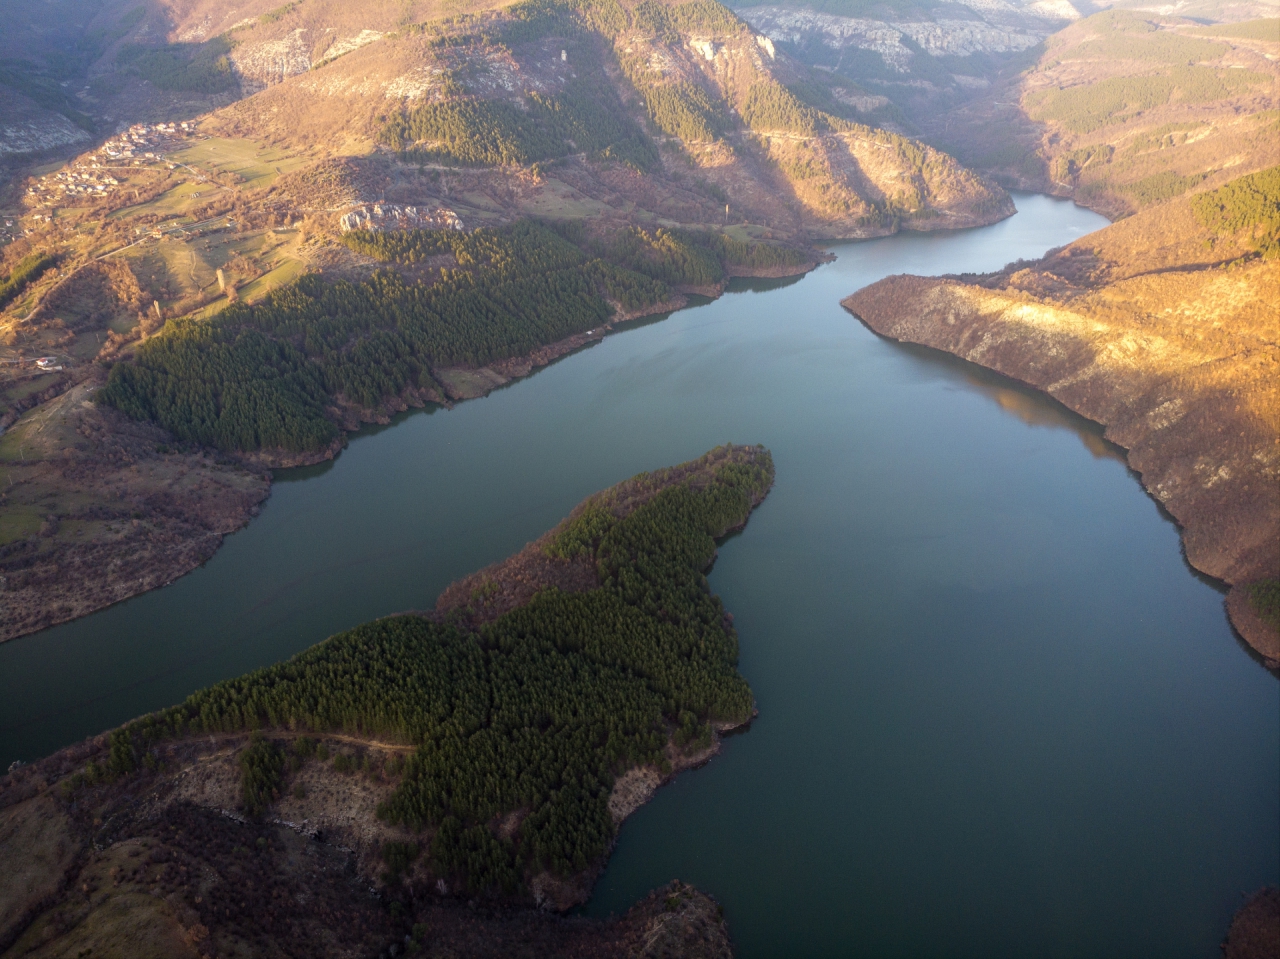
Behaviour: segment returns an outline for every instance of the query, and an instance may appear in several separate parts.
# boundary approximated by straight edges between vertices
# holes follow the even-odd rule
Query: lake
[[[986,271],[1071,241],[1107,221],[1066,201],[1019,194],[1017,216],[984,229],[832,245],[837,260],[798,280],[735,282],[721,299],[633,325],[479,401],[402,415],[390,426],[361,432],[334,463],[281,473],[261,514],[200,569],[168,586],[75,622],[0,646],[0,761],[30,759],[179,699],[198,687],[285,658],[335,632],[387,613],[429,606],[450,581],[508,555],[555,524],[584,496],[636,473],[693,458],[720,442],[763,443],[773,451],[778,482],[744,530],[724,542],[709,581],[737,620],[742,670],[757,695],[760,717],[705,768],[684,774],[623,825],[617,849],[586,912],[615,913],[672,877],[690,881],[723,903],[741,959],[780,956],[1212,956],[1244,894],[1280,879],[1280,685],[1243,650],[1227,625],[1220,592],[1185,566],[1176,531],[1096,427],[1041,395],[942,354],[881,340],[838,306],[840,298],[887,274]]]

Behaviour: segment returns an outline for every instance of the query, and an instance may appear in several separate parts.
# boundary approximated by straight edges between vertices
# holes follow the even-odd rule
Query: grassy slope
[[[147,589],[163,585],[208,560],[225,535],[242,526],[268,493],[269,478],[212,456],[171,448],[172,438],[152,425],[132,422],[122,415],[89,402],[101,379],[88,378],[25,414],[0,439],[0,573],[4,578],[4,616],[0,626],[0,642],[82,615]]]
[[[1280,261],[1257,254],[1275,235],[1277,193],[1268,198],[1270,222],[1222,230],[1221,219],[1205,214],[1217,197],[1178,199],[1131,217],[1034,262],[1020,262],[990,276],[934,279],[893,277],[852,295],[843,304],[879,333],[944,349],[1038,386],[1077,411],[1107,425],[1107,435],[1129,451],[1129,463],[1141,473],[1143,483],[1181,525],[1188,562],[1235,587],[1229,607],[1237,627],[1266,659],[1280,661],[1280,638],[1259,619],[1237,614],[1248,584],[1280,575],[1280,497],[1277,492],[1280,403],[1274,383],[1280,357],[1275,338],[1275,303],[1280,300]]]

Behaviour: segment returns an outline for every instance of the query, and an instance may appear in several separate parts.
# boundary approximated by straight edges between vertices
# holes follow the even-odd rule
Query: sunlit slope
[[[710,219],[718,202],[731,205],[719,218],[834,236],[874,235],[904,224],[928,229],[986,222],[1009,212],[1005,196],[937,151],[896,134],[862,124],[804,66],[786,57],[727,9],[709,0],[684,3],[626,5],[602,1],[588,4],[522,3],[491,14],[410,25],[228,107],[209,121],[208,128],[225,134],[320,146],[337,154],[389,150],[422,165],[492,169],[552,163],[621,165],[608,184],[624,190],[627,170],[700,187],[710,209],[696,214]]]
[[[146,4],[128,0],[52,0],[35,5],[13,1],[0,4],[5,29],[0,35],[0,121],[7,132],[0,146],[0,162],[66,155],[78,145],[115,131],[117,124],[192,118],[350,51],[408,23],[496,6],[485,0],[417,0],[411,5],[395,0],[362,0],[357,4],[332,0],[252,0],[232,3],[225,0],[157,0]]]
[[[943,349],[1036,385],[1082,414],[1107,425],[1107,436],[1129,450],[1129,461],[1149,490],[1182,526],[1187,559],[1197,568],[1236,587],[1280,577],[1280,346],[1277,342],[1276,302],[1280,302],[1280,168],[1270,168],[1211,192],[1170,202],[1091,235],[1038,261],[1015,263],[995,275],[942,278],[891,277],[853,295],[843,304],[879,333]],[[1248,607],[1243,588],[1232,593],[1232,620],[1263,656],[1280,661],[1280,639]]]
[[[910,0],[812,0],[808,2],[758,3],[732,3],[737,13],[772,40],[778,50],[812,67],[837,99],[855,110],[864,121],[914,132],[944,126],[956,107],[979,96],[1003,77],[1015,74],[1035,61],[1040,42],[1082,14],[1067,0],[1040,0],[1034,3],[973,1],[968,3],[928,4]]]
[[[1107,11],[1072,25],[1049,39],[1038,64],[1020,76],[997,85],[955,117],[942,118],[929,129],[930,141],[949,146],[970,164],[1002,173],[1010,182],[1074,193],[1081,201],[1114,217],[1272,165],[1277,160],[1280,20],[1262,20],[1216,27],[1142,12]]]

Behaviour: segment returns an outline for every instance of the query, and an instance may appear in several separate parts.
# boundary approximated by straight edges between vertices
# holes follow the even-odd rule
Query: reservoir
[[[1095,427],[1042,396],[944,355],[881,340],[839,307],[840,298],[888,274],[987,271],[1071,241],[1107,222],[1065,201],[1019,194],[1017,216],[984,229],[831,246],[838,259],[799,279],[736,281],[722,298],[617,330],[601,342],[474,402],[402,415],[390,426],[361,432],[332,464],[280,473],[261,514],[199,570],[166,587],[77,621],[0,646],[0,763],[32,759],[223,679],[285,658],[335,632],[385,614],[429,606],[448,582],[508,555],[561,519],[583,496],[637,473],[687,460],[722,442],[762,443],[773,451],[778,481],[744,530],[725,541],[709,580],[737,621],[742,671],[756,692],[760,717],[704,768],[684,774],[626,822],[587,913],[619,912],[655,886],[680,877],[722,902],[740,957],[1213,957],[1232,913],[1259,886],[1280,881],[1280,685],[1232,637],[1218,591],[1185,566],[1176,531]]]

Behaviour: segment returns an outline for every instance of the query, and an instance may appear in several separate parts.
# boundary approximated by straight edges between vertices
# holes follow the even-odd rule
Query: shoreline
[[[587,333],[574,334],[526,354],[474,369],[451,368],[433,369],[431,374],[447,389],[445,397],[432,390],[413,389],[385,400],[381,409],[369,410],[347,405],[331,408],[344,432],[325,449],[301,454],[267,449],[223,458],[204,449],[188,454],[163,454],[186,465],[218,458],[237,464],[252,492],[230,504],[190,503],[187,512],[199,518],[208,530],[198,541],[170,536],[142,541],[138,535],[127,534],[120,541],[96,546],[92,565],[78,561],[75,547],[64,550],[69,557],[52,557],[52,568],[43,570],[33,594],[14,603],[14,594],[0,581],[6,602],[4,622],[0,622],[0,644],[22,639],[82,618],[171,583],[199,568],[219,551],[226,536],[246,527],[269,497],[273,471],[314,465],[335,459],[347,446],[348,434],[366,426],[389,424],[393,415],[434,403],[448,409],[458,402],[481,397],[601,339],[617,325],[681,309],[689,303],[686,294],[679,292],[672,298],[638,310],[624,311],[615,303],[615,314],[604,324]],[[730,272],[732,276],[803,276],[828,259],[817,250],[813,258],[799,265],[754,272]],[[719,298],[727,285],[728,278],[715,289],[696,290],[696,294]],[[122,422],[124,429],[135,427],[161,433],[157,426]],[[115,411],[94,408],[93,414],[123,420]],[[28,612],[14,626],[14,613]],[[145,561],[146,570],[133,569]]]
[[[383,772],[420,748],[337,733],[311,734],[312,742],[334,754],[369,762],[368,772],[342,771],[326,761],[307,760],[289,773],[295,788],[275,799],[259,819],[241,811],[241,758],[253,735],[247,732],[192,736],[168,741],[153,750],[156,769],[137,769],[114,783],[110,778],[79,788],[90,795],[93,808],[63,792],[87,767],[109,768],[111,749],[109,730],[0,775],[0,818],[15,843],[10,866],[23,869],[0,919],[0,949],[10,948],[73,895],[80,906],[103,907],[103,889],[119,890],[128,878],[95,866],[130,859],[157,842],[187,864],[204,865],[203,880],[224,878],[225,858],[184,846],[183,835],[157,833],[153,824],[175,818],[188,827],[198,816],[221,825],[239,846],[262,850],[264,842],[294,852],[273,881],[308,898],[324,889],[325,873],[349,877],[349,890],[369,894],[375,902],[412,888],[415,907],[429,917],[444,918],[454,911],[470,924],[491,922],[496,914],[546,923],[581,924],[569,911],[589,900],[617,842],[582,872],[562,879],[544,871],[530,877],[526,894],[476,898],[433,872],[425,855],[410,862],[405,875],[389,878],[381,852],[387,844],[430,844],[436,831],[388,824],[376,815],[377,806],[396,790],[397,777]],[[198,882],[164,889],[163,903],[194,921],[223,918],[200,907],[209,894]],[[693,756],[660,781],[664,784],[686,769],[705,764],[719,749],[718,741],[708,750]],[[297,731],[271,728],[265,738],[287,747]],[[521,809],[504,815],[498,828],[519,823]],[[32,862],[33,846],[56,853]],[[588,928],[607,929],[611,920],[592,920]],[[631,905],[631,914],[656,895],[652,893]],[[141,889],[157,896],[155,879]],[[721,931],[723,920],[718,911],[709,909]],[[676,881],[663,889],[683,888],[707,898]],[[136,922],[154,922],[158,917],[136,918]],[[621,784],[635,769],[616,778]]]
[[[1265,574],[1266,560],[1252,542],[1232,543],[1230,533],[1267,510],[1265,501],[1242,518],[1226,508],[1219,497],[1196,497],[1180,472],[1179,449],[1169,449],[1166,437],[1152,437],[1151,420],[1178,398],[1154,409],[1126,408],[1121,397],[1100,398],[1081,383],[1087,375],[1078,369],[1081,349],[1065,335],[1060,343],[1047,334],[1034,335],[1003,331],[1002,299],[1008,292],[967,284],[957,277],[894,276],[880,281],[841,299],[841,306],[874,334],[896,342],[926,347],[1003,375],[1057,401],[1067,409],[1101,426],[1106,439],[1124,451],[1126,466],[1177,529],[1184,560],[1193,572],[1225,587],[1223,610],[1229,626],[1273,675],[1280,669],[1280,637],[1254,612],[1248,598],[1248,586]],[[1225,475],[1237,483],[1249,474],[1232,463]],[[1150,391],[1150,384],[1129,384],[1141,396]]]

